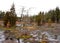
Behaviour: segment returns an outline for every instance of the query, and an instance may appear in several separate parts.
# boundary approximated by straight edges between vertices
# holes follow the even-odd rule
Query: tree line
[[[35,23],[36,21],[38,25],[39,25],[49,22],[56,23],[60,23],[60,11],[59,7],[54,8],[56,9],[48,10],[50,11],[43,13],[45,12],[39,12],[38,15],[35,15],[32,17],[34,21],[35,18]]]
[[[60,11],[59,7],[54,8],[56,9],[48,10],[50,11],[46,12],[45,13],[40,11],[38,14],[30,17],[30,22],[34,22],[33,21],[37,23],[39,25],[49,22],[56,23],[60,23]],[[4,22],[5,27],[9,21],[10,25],[10,26],[14,26],[17,19],[17,14],[15,12],[15,8],[14,3],[10,9],[10,11],[4,12],[0,11],[0,20],[3,20]]]

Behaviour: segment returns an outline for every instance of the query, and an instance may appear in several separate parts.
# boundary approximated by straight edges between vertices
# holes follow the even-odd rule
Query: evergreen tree
[[[41,25],[44,21],[44,12],[39,12],[39,13],[36,17],[36,21],[38,25]]]
[[[5,14],[5,12],[0,11],[0,20],[3,20],[3,18]]]
[[[11,14],[11,22],[10,20],[12,26],[13,25],[14,25],[17,19],[17,16],[15,12],[15,5],[13,4],[10,10]]]
[[[10,26],[14,26],[17,19],[17,17],[15,11],[14,4],[13,4],[10,10],[10,11],[11,12],[7,11],[4,17],[4,25],[6,26],[8,22],[10,22]]]
[[[55,11],[57,23],[58,23],[60,18],[59,19],[60,13],[59,6],[58,8],[57,6]]]

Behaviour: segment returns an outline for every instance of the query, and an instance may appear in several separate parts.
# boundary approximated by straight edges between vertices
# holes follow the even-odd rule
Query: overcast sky
[[[25,10],[28,10],[29,8],[29,13],[29,15],[33,15],[38,13],[40,11],[44,12],[42,11],[46,12],[50,10],[51,9],[55,9],[57,6],[60,7],[60,0],[0,0],[0,10],[5,11],[9,11],[9,10],[14,2],[15,6],[15,7],[17,15],[20,16],[21,12],[21,9],[23,5],[25,8]],[[30,8],[31,8],[30,10],[29,7]]]

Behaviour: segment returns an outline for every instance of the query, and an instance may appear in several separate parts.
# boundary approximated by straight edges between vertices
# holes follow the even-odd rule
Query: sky
[[[44,12],[42,11],[46,12],[50,10],[51,9],[56,9],[54,8],[59,7],[60,9],[60,0],[0,0],[0,9],[1,11],[5,11],[5,12],[10,10],[11,7],[14,2],[15,6],[15,9],[18,17],[19,16],[21,15],[22,7],[26,8],[25,9],[25,10],[24,14],[28,14],[26,13],[28,10],[30,16],[31,15],[36,15],[37,14],[41,11]]]

